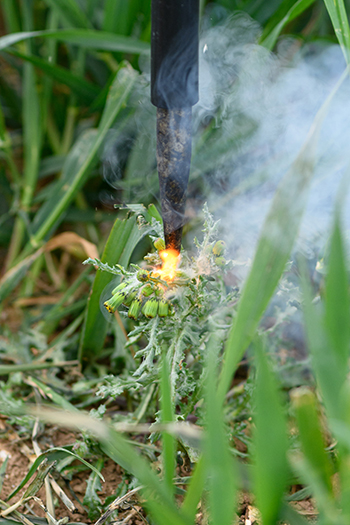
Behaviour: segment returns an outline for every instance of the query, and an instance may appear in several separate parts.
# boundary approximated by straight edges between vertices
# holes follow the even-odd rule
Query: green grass
[[[2,273],[0,282],[1,314],[5,321],[0,342],[0,410],[9,426],[22,437],[31,437],[37,458],[6,503],[0,495],[2,511],[15,504],[14,516],[32,520],[18,505],[20,489],[36,474],[24,496],[32,499],[46,482],[47,504],[54,513],[48,488],[50,468],[68,481],[65,468],[76,476],[82,464],[91,470],[84,500],[89,521],[113,510],[112,501],[102,502],[99,492],[103,484],[103,470],[107,457],[121,466],[130,489],[141,493],[143,511],[152,524],[191,525],[196,518],[214,525],[231,524],[240,512],[239,503],[242,492],[250,494],[250,504],[259,510],[263,525],[285,522],[295,525],[307,523],[290,503],[289,487],[301,485],[314,498],[319,525],[350,523],[350,435],[348,370],[350,335],[349,263],[341,224],[342,196],[337,200],[332,233],[325,256],[325,276],[319,288],[311,281],[307,263],[301,258],[292,264],[303,296],[300,304],[310,359],[310,378],[291,391],[282,388],[278,362],[272,348],[278,339],[277,328],[267,333],[262,320],[288,266],[308,198],[320,128],[343,77],[320,110],[301,149],[273,198],[243,290],[225,284],[226,263],[219,263],[213,249],[218,233],[209,211],[204,209],[205,225],[194,260],[184,251],[183,262],[184,280],[176,297],[170,297],[175,313],[164,318],[129,320],[125,309],[109,319],[101,304],[122,278],[135,280],[138,265],[161,232],[161,218],[153,203],[157,188],[155,165],[155,112],[145,102],[149,89],[143,68],[149,59],[150,2],[145,0],[80,0],[18,2],[3,0],[0,8],[5,26],[0,41],[0,176],[2,212],[0,238]],[[349,63],[350,33],[344,1],[288,0],[266,2],[217,0],[213,25],[222,5],[228,15],[241,9],[261,26],[260,44],[273,51],[282,35],[292,35],[302,42],[338,42]],[[202,174],[214,169],[217,155],[223,156],[251,135],[249,125],[224,141],[214,119],[201,125],[194,142],[192,192],[205,193],[208,182]],[[101,176],[101,159],[113,154],[112,139],[122,152],[118,173],[106,173],[117,179],[119,202],[134,202],[127,210],[112,210],[100,202],[110,190]],[[36,441],[37,421],[75,429],[78,442],[42,451]],[[231,382],[245,354],[250,363],[249,375],[239,386]],[[118,400],[127,407],[121,416],[112,410]],[[115,487],[114,500],[125,497],[124,488]],[[210,277],[201,271],[196,261],[206,262]],[[7,468],[6,459],[0,467],[0,487]],[[9,524],[12,514],[7,510],[0,523]],[[88,257],[99,269],[81,266]],[[198,227],[198,219],[191,220],[187,229]],[[190,465],[185,477],[180,463]],[[237,440],[246,445],[245,452],[238,449]],[[184,422],[196,416],[197,426]],[[201,1],[201,10],[204,14],[207,2]],[[189,268],[196,279],[186,277]]]

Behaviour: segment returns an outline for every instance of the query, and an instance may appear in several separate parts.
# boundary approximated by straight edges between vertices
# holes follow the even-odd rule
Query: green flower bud
[[[110,313],[114,313],[119,306],[123,303],[126,294],[123,292],[119,292],[115,294],[107,301],[103,303],[106,308]]]
[[[147,301],[142,310],[143,314],[148,318],[152,318],[156,317],[158,310],[158,303],[157,299],[153,298],[152,298],[148,300]]]
[[[145,270],[142,269],[137,272],[137,279],[142,282],[145,282],[149,280],[149,272],[146,270]]]
[[[120,283],[117,287],[112,290],[112,295],[114,295],[119,291],[120,291],[126,287],[127,286],[125,282],[121,282],[123,283]]]
[[[132,319],[136,320],[139,314],[141,307],[142,303],[141,299],[137,298],[133,300],[130,306],[128,314],[129,318],[134,318]]]
[[[123,302],[124,305],[126,306],[130,306],[132,302],[136,296],[137,295],[137,291],[133,291],[125,295],[125,298]]]
[[[224,241],[222,240],[220,240],[216,242],[212,250],[214,254],[214,255],[219,256],[223,254],[225,250],[226,245]]]
[[[216,265],[220,266],[221,267],[225,266],[227,261],[226,260],[224,257],[217,257],[215,260]]]
[[[164,299],[162,299],[159,303],[158,313],[159,317],[164,317],[168,316],[169,312],[169,302]]]
[[[154,244],[154,247],[158,250],[156,251],[161,251],[165,250],[165,243],[163,239],[162,238],[158,238],[153,244]]]
[[[143,296],[145,297],[149,297],[153,292],[154,291],[151,285],[147,284],[148,285],[143,286],[141,290]]]

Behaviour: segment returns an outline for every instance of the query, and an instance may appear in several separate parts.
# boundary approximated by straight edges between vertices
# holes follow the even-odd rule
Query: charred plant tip
[[[145,282],[149,280],[149,272],[146,270],[141,269],[141,270],[138,271],[136,276],[139,281],[141,282]]]
[[[128,314],[128,317],[133,319],[136,320],[140,312],[141,306],[142,306],[142,302],[140,298],[137,298],[133,300],[130,306]]]
[[[123,282],[124,283],[121,283],[116,287],[112,290],[112,295],[114,295],[118,292],[124,289],[127,285],[127,284]]]
[[[159,238],[155,240],[153,244],[154,244],[154,247],[158,250],[156,251],[161,251],[165,250],[165,243],[163,239],[161,238]]]
[[[156,316],[158,312],[158,300],[154,298],[150,298],[152,299],[147,300],[142,310],[142,312],[146,317],[151,319],[152,318],[156,317]]]
[[[226,245],[226,243],[222,240],[218,240],[215,244],[212,250],[215,256],[220,256],[224,253]]]
[[[163,299],[159,301],[158,313],[159,317],[167,317],[169,313],[169,303],[167,300]]]
[[[103,303],[106,308],[110,313],[114,313],[118,307],[122,304],[125,299],[126,294],[123,292],[119,292],[115,294],[110,298],[110,299]]]

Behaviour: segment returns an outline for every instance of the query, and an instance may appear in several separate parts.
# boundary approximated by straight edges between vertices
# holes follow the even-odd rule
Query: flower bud
[[[226,245],[224,241],[222,240],[220,240],[216,242],[212,250],[214,255],[219,256],[223,254],[225,250]]]
[[[148,281],[149,277],[149,272],[146,270],[141,269],[141,270],[138,271],[136,276],[137,278],[140,282],[144,282]]]
[[[159,304],[158,313],[159,317],[164,317],[168,316],[169,312],[169,303],[167,300],[163,299],[159,302]]]
[[[166,248],[164,240],[162,238],[158,238],[153,244],[154,244],[154,246],[157,250],[158,251],[162,251]]]
[[[120,283],[117,287],[115,287],[112,291],[112,295],[114,295],[118,292],[125,288],[127,286],[125,282]]]
[[[149,297],[153,292],[154,291],[151,285],[147,284],[148,285],[143,286],[141,290],[143,296],[145,297]]]
[[[137,298],[132,301],[132,302],[129,309],[128,316],[130,318],[134,318],[132,319],[136,320],[139,314],[141,307],[142,303],[141,299]]]
[[[123,302],[124,305],[126,306],[130,306],[132,302],[136,296],[137,295],[137,291],[133,291],[125,295],[125,298]]]
[[[118,307],[122,304],[125,298],[125,293],[123,292],[119,292],[115,294],[107,301],[103,303],[106,308],[110,313],[114,313]]]
[[[150,298],[152,299],[147,300],[142,310],[143,314],[148,318],[152,318],[156,317],[158,310],[158,301],[154,298]]]
[[[221,267],[225,266],[227,261],[226,260],[224,257],[217,257],[215,260],[216,265]]]

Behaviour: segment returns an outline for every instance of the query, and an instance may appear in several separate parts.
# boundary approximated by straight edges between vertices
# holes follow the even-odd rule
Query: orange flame
[[[160,256],[163,262],[162,268],[158,269],[156,273],[158,275],[163,279],[167,281],[171,281],[175,279],[177,267],[180,259],[180,255],[176,250],[172,249],[168,249],[160,252]]]

